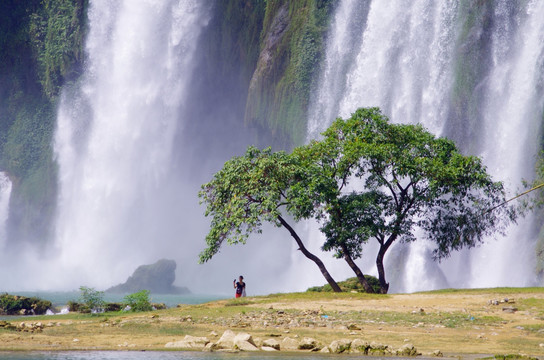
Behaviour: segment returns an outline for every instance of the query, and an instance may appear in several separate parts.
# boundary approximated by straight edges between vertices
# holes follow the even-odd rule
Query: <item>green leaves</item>
[[[211,229],[206,239],[208,247],[199,255],[201,262],[209,260],[219,249],[225,240],[230,244],[245,242],[251,233],[261,231],[262,221],[281,226],[278,219],[283,209],[296,220],[315,218],[322,222],[321,230],[327,238],[322,249],[335,252],[337,257],[345,257],[354,270],[358,270],[351,260],[362,256],[364,244],[374,238],[380,245],[377,262],[382,292],[387,291],[383,266],[383,256],[394,241],[415,241],[415,229],[436,244],[434,254],[437,259],[447,257],[452,251],[476,246],[483,241],[485,236],[502,231],[507,224],[516,218],[516,211],[508,206],[495,207],[506,200],[502,182],[493,182],[479,158],[460,154],[452,140],[437,138],[420,125],[391,124],[378,108],[361,108],[347,120],[337,119],[323,134],[323,139],[294,149],[291,154],[249,148],[244,156],[230,159],[210,182],[203,185],[200,194],[203,203],[207,204],[206,215],[212,217]]]
[[[94,288],[91,288],[84,286],[79,287],[80,293],[80,301],[85,304],[92,313],[96,313],[105,311],[104,310],[105,303],[104,299],[104,292],[95,290]]]
[[[465,246],[471,247],[482,241],[484,236],[500,230],[501,219],[515,219],[512,209],[502,209],[492,212],[484,212],[505,200],[502,183],[493,182],[479,158],[461,155],[449,139],[437,138],[419,125],[391,124],[378,108],[358,109],[348,120],[338,119],[325,133],[321,143],[326,149],[315,157],[327,159],[322,173],[334,177],[339,189],[347,183],[353,184],[356,190],[348,195],[342,194],[335,200],[328,200],[329,206],[327,219],[322,229],[327,237],[324,250],[340,249],[340,244],[349,244],[355,258],[361,255],[360,247],[355,244],[367,242],[366,234],[375,238],[384,246],[398,238],[407,241],[415,240],[413,234],[416,228],[423,230],[427,237],[438,244],[435,254],[437,258],[448,256],[451,250],[457,250]],[[364,201],[377,194],[382,194],[373,202]],[[329,164],[334,164],[335,171],[331,171]],[[310,144],[315,149],[318,145]]]
[[[260,232],[263,221],[273,223],[280,226],[277,219],[280,214],[280,207],[287,204],[286,199],[286,190],[296,177],[297,168],[292,158],[283,152],[272,152],[271,149],[260,150],[250,146],[245,155],[240,157],[235,157],[228,161],[209,183],[203,185],[199,195],[201,202],[207,204],[206,215],[212,217],[211,229],[206,239],[207,249],[200,254],[200,261],[205,262],[215,255],[225,240],[230,244],[244,243],[252,232]]]
[[[150,296],[149,298],[150,292],[147,290],[141,290],[141,291],[131,294],[124,296],[124,302],[130,307],[130,311],[136,312],[151,311],[153,308],[150,302]]]

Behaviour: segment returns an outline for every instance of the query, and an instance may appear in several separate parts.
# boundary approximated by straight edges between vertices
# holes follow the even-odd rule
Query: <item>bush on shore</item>
[[[356,277],[352,277],[338,283],[343,292],[349,292],[354,291],[361,292],[365,292],[363,286],[361,285]],[[364,275],[367,280],[372,288],[373,288],[375,293],[380,293],[380,286],[379,281],[376,277],[369,275]],[[333,292],[332,287],[328,284],[322,286],[318,286],[312,287],[307,289],[307,292]]]
[[[52,307],[52,302],[35,297],[27,297],[15,295],[5,293],[0,295],[0,315],[40,315],[45,314],[48,309]]]

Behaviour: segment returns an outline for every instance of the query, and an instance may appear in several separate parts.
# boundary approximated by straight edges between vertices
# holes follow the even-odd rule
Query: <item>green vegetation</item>
[[[228,301],[225,305],[226,306],[244,306],[253,304],[256,302],[246,299],[248,298],[240,298],[236,299],[233,299]]]
[[[141,291],[125,296],[124,300],[129,307],[130,307],[130,311],[138,312],[145,311],[151,311],[153,307],[151,305],[149,296],[150,292],[147,290],[141,290]]]
[[[73,80],[79,75],[83,58],[83,42],[85,27],[87,0],[32,0],[26,1],[8,0],[3,2],[0,20],[0,88],[0,170],[7,172],[13,184],[8,231],[8,238],[43,244],[52,236],[51,224],[55,211],[57,184],[57,170],[53,160],[52,143],[55,121],[55,116],[60,86],[68,80]]]
[[[52,302],[35,297],[27,297],[7,294],[5,293],[0,295],[0,315],[38,315],[45,314],[48,309],[52,307]]]
[[[61,87],[66,80],[72,80],[79,76],[84,52],[83,41],[86,30],[86,9],[88,5],[88,0],[44,0],[40,9],[30,15],[31,19],[29,33],[39,66],[39,75],[43,90],[49,98],[55,98],[59,93]]]
[[[288,213],[293,214],[292,210],[296,208],[297,198],[287,198],[285,190],[296,184],[296,180],[304,176],[303,169],[297,165],[297,160],[284,152],[278,152],[274,153],[269,149],[262,151],[250,146],[245,155],[240,157],[235,157],[225,163],[222,169],[214,175],[213,180],[202,186],[199,196],[207,206],[205,215],[212,217],[210,231],[206,237],[207,248],[200,255],[200,263],[210,260],[218,252],[224,241],[230,244],[245,243],[250,234],[262,232],[262,222],[267,222],[279,227],[284,227],[295,241],[303,254],[309,259],[314,262],[327,281],[335,291],[341,291],[321,260],[307,249],[299,236],[281,212],[284,207]]]
[[[544,279],[544,226],[541,225],[544,218],[544,214],[540,211],[536,212],[537,209],[541,210],[544,206],[544,188],[541,187],[544,183],[544,149],[539,154],[535,166],[536,177],[532,182],[526,181],[524,183],[526,189],[536,189],[528,194],[529,196],[524,197],[520,206],[523,210],[530,212],[531,211],[535,212],[535,229],[538,233],[535,249],[536,257],[536,262],[535,271],[541,279]],[[544,148],[544,139],[543,137],[541,148]]]
[[[505,355],[497,354],[492,357],[481,358],[483,359],[487,359],[506,360],[538,360],[538,358],[532,357],[526,355],[516,354],[507,354]]]
[[[514,208],[504,206],[505,195],[502,183],[493,181],[479,158],[460,154],[452,140],[437,138],[419,125],[392,124],[377,108],[358,109],[348,120],[337,119],[323,134],[323,139],[294,149],[291,154],[249,147],[245,155],[228,160],[210,182],[203,185],[199,197],[207,206],[205,215],[212,217],[210,230],[206,238],[207,247],[200,253],[200,262],[208,261],[217,253],[223,244],[244,244],[252,233],[261,233],[263,221],[279,227],[284,227],[295,241],[300,251],[315,264],[334,291],[342,291],[319,258],[307,250],[301,238],[289,223],[288,215],[295,221],[314,218],[322,222],[321,230],[326,238],[322,248],[345,260],[352,269],[366,292],[375,291],[354,261],[363,255],[363,247],[371,239],[378,242],[379,250],[376,259],[381,293],[387,293],[389,286],[385,279],[384,256],[395,241],[408,242],[415,241],[414,232],[418,229],[422,235],[435,243],[434,258],[439,259],[447,257],[453,251],[476,246],[482,242],[484,237],[500,232],[518,215]],[[349,186],[353,189],[348,193],[345,189]]]
[[[482,326],[489,326],[502,324],[503,319],[496,316],[480,316],[474,317],[462,312],[420,312],[410,313],[394,311],[363,311],[333,312],[328,311],[327,314],[332,321],[352,321],[356,323],[366,323],[370,321],[375,322],[381,322],[397,326],[412,326],[416,325],[421,327],[427,325],[441,325],[447,328],[464,328],[481,325]]]
[[[386,294],[367,293],[361,292],[354,293],[348,292],[317,292],[305,291],[307,292],[295,293],[284,293],[272,294],[256,298],[259,299],[263,299],[263,302],[270,302],[282,300],[288,301],[321,300],[356,300],[361,299],[365,300],[378,299],[386,299],[390,297]]]
[[[262,127],[271,129],[275,142],[284,148],[303,143],[306,135],[306,116],[311,88],[318,70],[324,47],[324,37],[336,0],[302,0],[298,1],[268,0],[266,4],[266,10],[261,38],[261,55],[251,82],[246,108],[245,121],[251,124],[256,123]]]
[[[80,301],[85,305],[86,309],[78,309],[82,312],[86,310],[90,312],[95,313],[103,312],[105,306],[104,295],[104,291],[98,291],[93,288],[86,287],[84,286],[79,287],[80,293]]]
[[[361,292],[366,292],[364,288],[360,283],[356,276],[337,283],[343,291],[348,292],[354,291]],[[377,278],[370,275],[364,275],[366,279],[372,288],[374,293],[379,293],[380,287],[379,281]],[[325,284],[324,286],[318,286],[312,287],[307,290],[309,292],[332,292],[333,290],[329,284]]]
[[[480,120],[483,114],[481,112],[482,94],[477,84],[488,75],[487,59],[490,43],[489,32],[484,29],[489,27],[493,19],[494,3],[481,1],[463,2],[459,4],[459,17],[462,21],[460,31],[455,43],[455,51],[459,60],[454,65],[454,82],[452,90],[452,111],[450,115],[455,119],[463,120],[464,126],[451,127],[447,129],[448,136],[456,140],[465,139],[471,139],[478,131],[482,123]],[[474,154],[480,149],[464,149]],[[473,141],[473,146],[477,146],[477,141]]]
[[[498,287],[496,288],[488,288],[466,289],[451,289],[453,288],[419,292],[422,294],[446,294],[444,295],[455,293],[480,294],[508,295],[521,293],[525,294],[538,293],[544,293],[544,288],[542,287],[503,287]]]

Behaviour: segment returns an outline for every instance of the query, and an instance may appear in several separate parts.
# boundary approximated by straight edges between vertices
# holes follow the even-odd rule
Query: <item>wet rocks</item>
[[[32,332],[30,333],[38,332],[42,332],[44,327],[42,323],[40,322],[21,322],[16,326],[16,330],[22,332]]]
[[[361,339],[356,339],[351,342],[350,347],[350,351],[354,353],[360,353],[367,354],[370,347],[370,343]]]
[[[286,337],[282,340],[281,344],[281,348],[284,350],[297,350],[299,345],[299,342],[295,339],[290,337]]]
[[[373,342],[370,343],[362,339],[340,339],[332,341],[328,346],[323,346],[315,338],[306,337],[298,340],[298,336],[292,337],[286,336],[280,341],[272,336],[264,340],[253,338],[251,334],[243,332],[237,334],[231,330],[226,330],[216,342],[210,341],[208,337],[197,337],[188,335],[182,340],[167,343],[164,347],[171,348],[178,348],[208,351],[229,352],[249,351],[247,352],[262,351],[270,352],[279,351],[319,351],[323,353],[351,353],[367,355],[381,355],[414,356],[421,355],[412,344],[405,344],[399,348]],[[433,356],[441,356],[439,351]]]
[[[335,353],[341,353],[348,352],[350,349],[351,344],[351,340],[346,339],[342,339],[340,340],[336,340],[332,342],[329,346],[329,348],[330,352]]]
[[[280,350],[281,348],[280,343],[275,339],[267,339],[263,341],[262,345],[263,351],[265,347],[272,348],[275,350]]]
[[[443,357],[443,353],[439,350],[436,350],[431,353],[431,355],[435,357]]]
[[[510,313],[514,313],[518,311],[519,310],[515,307],[503,307],[502,310],[503,312]]]
[[[396,355],[401,356],[417,356],[418,354],[417,349],[411,344],[406,344],[396,351]]]
[[[234,348],[243,351],[257,351],[259,350],[255,344],[251,335],[247,333],[240,333],[234,336]]]
[[[301,350],[312,350],[317,348],[318,346],[317,342],[315,339],[307,337],[306,338],[305,336],[298,346],[298,349]]]
[[[204,337],[197,337],[189,335],[186,335],[184,339],[179,341],[174,342],[170,342],[165,345],[165,347],[170,348],[176,348],[197,349],[204,349],[206,345],[210,342],[208,338]]]
[[[15,326],[10,323],[6,321],[1,320],[0,323],[0,329],[11,330],[15,330],[16,328],[16,326]]]
[[[226,330],[215,344],[214,349],[233,349],[234,347],[234,342],[235,334],[234,332],[230,330]]]

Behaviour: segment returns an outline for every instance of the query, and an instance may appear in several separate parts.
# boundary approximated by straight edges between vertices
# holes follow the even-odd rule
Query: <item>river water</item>
[[[150,294],[151,303],[163,303],[168,307],[174,307],[179,304],[198,304],[226,298],[227,296],[223,295],[197,294]],[[70,301],[78,301],[81,292],[73,291],[65,292],[43,291],[34,292],[30,291],[24,291],[22,292],[13,292],[13,294],[29,297],[37,297],[42,299],[51,301],[54,307],[57,307],[65,305]],[[104,293],[104,300],[107,302],[123,302],[123,299],[126,294],[116,294]]]

